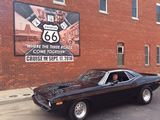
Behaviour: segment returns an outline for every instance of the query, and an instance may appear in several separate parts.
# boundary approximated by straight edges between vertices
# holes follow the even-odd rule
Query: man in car
[[[118,74],[116,73],[114,73],[112,77],[112,83],[118,83],[119,82],[118,78]]]

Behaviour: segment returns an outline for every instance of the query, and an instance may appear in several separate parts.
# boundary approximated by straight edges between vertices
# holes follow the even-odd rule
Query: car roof
[[[124,71],[129,70],[129,71],[133,71],[133,70],[121,68],[112,68],[108,69],[91,69],[91,70],[104,71],[106,72],[111,71],[122,71],[120,70]]]

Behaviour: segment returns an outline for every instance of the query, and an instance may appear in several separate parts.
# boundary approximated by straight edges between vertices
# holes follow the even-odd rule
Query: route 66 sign
[[[44,31],[43,29],[42,37],[43,41],[51,43],[55,43],[59,42],[60,38],[58,31],[58,26],[56,25],[49,25],[45,24],[43,25]]]

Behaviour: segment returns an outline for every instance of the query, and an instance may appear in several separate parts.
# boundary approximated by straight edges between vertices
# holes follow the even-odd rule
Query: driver
[[[112,82],[118,83],[119,82],[118,79],[118,74],[116,73],[114,74],[113,74],[112,78]]]

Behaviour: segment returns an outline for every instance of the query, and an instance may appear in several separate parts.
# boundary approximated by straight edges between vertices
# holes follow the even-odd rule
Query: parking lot
[[[134,102],[126,102],[119,104],[113,106],[100,108],[95,110],[91,111],[87,118],[87,120],[159,120],[160,116],[160,88],[153,92],[153,97],[152,102],[148,105],[140,105]],[[13,101],[15,102],[6,103],[0,106],[0,120],[65,120],[68,119],[64,116],[59,115],[52,113],[47,113],[43,111],[37,106],[34,104],[32,100],[27,100],[25,101],[17,102]]]

